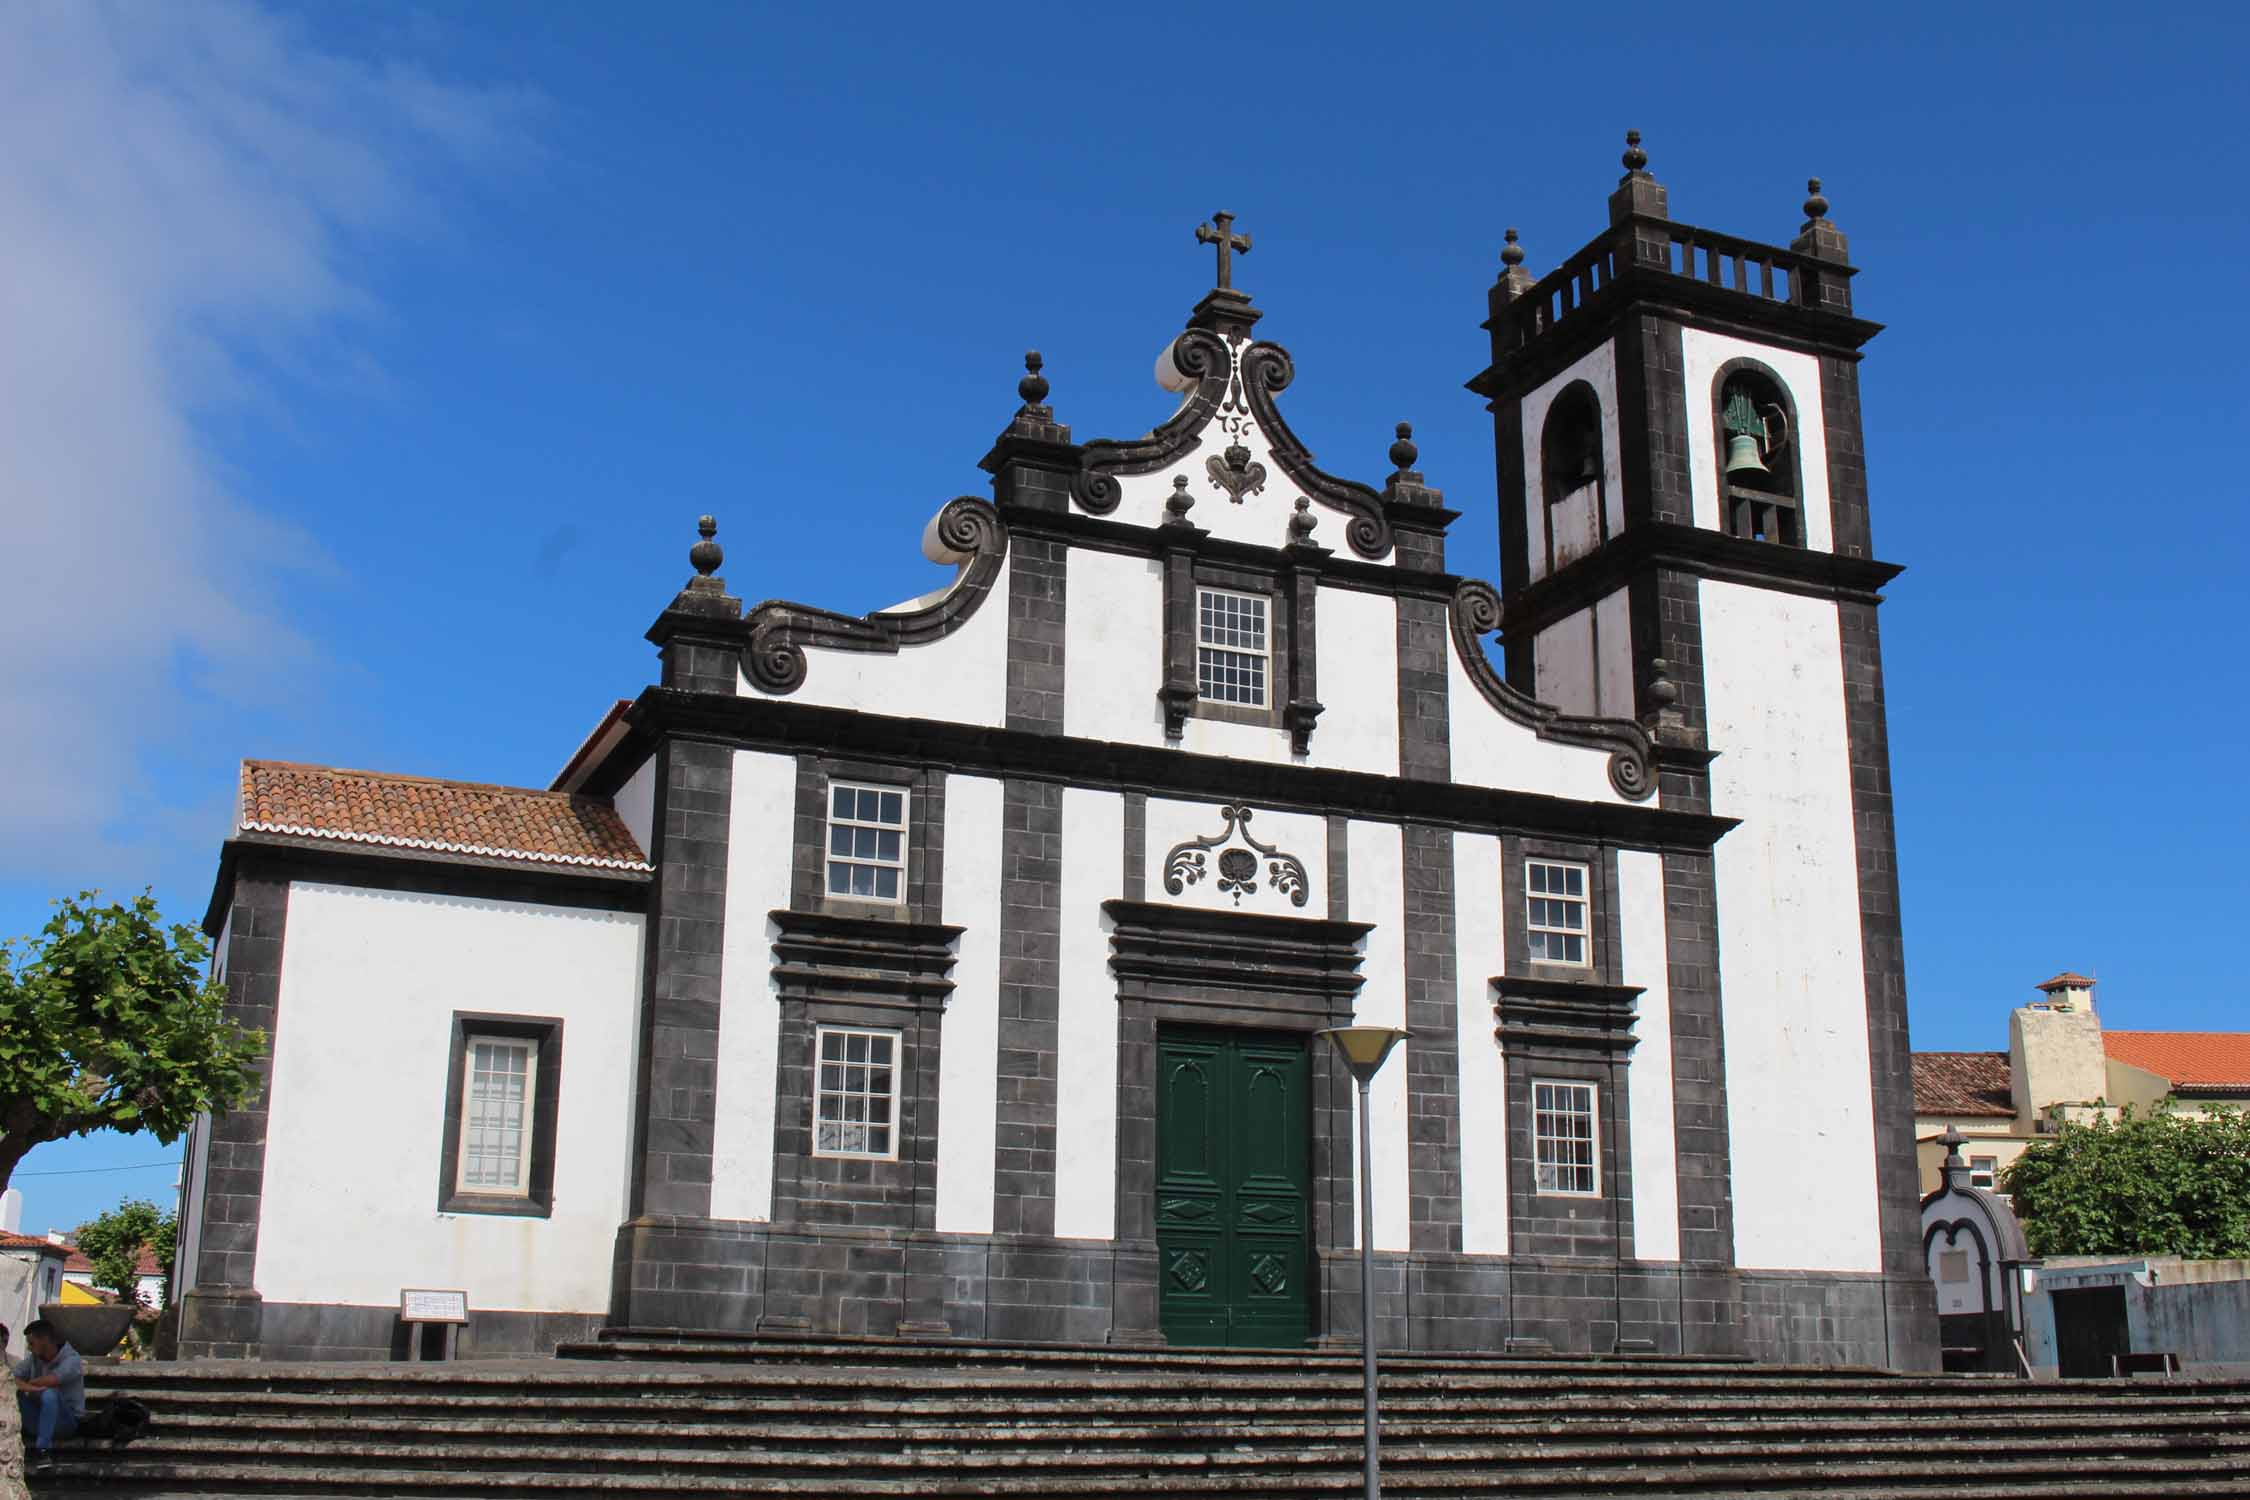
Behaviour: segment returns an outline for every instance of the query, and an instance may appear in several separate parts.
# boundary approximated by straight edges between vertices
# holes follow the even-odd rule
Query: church
[[[1222,213],[1196,231],[1217,275],[1156,364],[1174,411],[1144,437],[1079,439],[1057,416],[1037,353],[982,464],[991,492],[943,503],[921,535],[931,591],[868,616],[729,595],[719,528],[703,518],[684,586],[649,627],[655,681],[604,712],[549,788],[514,788],[250,759],[206,919],[232,1015],[272,1038],[261,1096],[191,1135],[178,1268],[186,1356],[380,1359],[405,1352],[402,1308],[457,1293],[460,1356],[534,1354],[608,1330],[1278,1348],[1353,1346],[1370,1318],[1386,1350],[1685,1354],[1934,1369],[1938,1326],[1922,1251],[1877,605],[1898,568],[1874,558],[1860,418],[1853,267],[1816,183],[1786,247],[1678,223],[1634,134],[1601,232],[1537,278],[1510,229],[1484,309],[1492,359],[1467,385],[1494,415],[1501,547],[1496,584],[1446,557],[1450,510],[1403,425],[1374,484],[1321,470],[1282,413],[1295,368],[1235,279],[1251,241]],[[1409,1033],[1372,1085],[1370,1180],[1356,1181],[1356,1090],[1319,1030],[1358,1023]],[[1372,1204],[1375,1306],[1360,1305],[1359,1195]]]

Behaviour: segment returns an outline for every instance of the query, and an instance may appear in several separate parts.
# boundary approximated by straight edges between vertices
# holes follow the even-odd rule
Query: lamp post
[[[1380,1493],[1376,1331],[1373,1283],[1370,1094],[1370,1083],[1397,1044],[1410,1035],[1403,1029],[1357,1026],[1327,1029],[1318,1033],[1333,1044],[1356,1082],[1358,1093],[1358,1177],[1360,1212],[1359,1244],[1361,1268],[1364,1401],[1364,1493],[1367,1500],[1376,1500]]]

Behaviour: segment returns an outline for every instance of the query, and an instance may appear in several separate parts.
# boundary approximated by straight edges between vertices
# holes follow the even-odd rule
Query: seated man
[[[45,1319],[38,1319],[26,1326],[24,1336],[29,1355],[15,1370],[24,1437],[34,1453],[34,1464],[45,1462],[55,1440],[76,1432],[85,1411],[84,1372],[80,1356]]]

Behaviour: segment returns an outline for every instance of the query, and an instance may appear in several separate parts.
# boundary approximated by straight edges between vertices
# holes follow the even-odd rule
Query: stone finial
[[[1411,471],[1418,459],[1419,451],[1412,439],[1412,427],[1410,423],[1402,421],[1395,426],[1396,438],[1387,453],[1395,469],[1401,471]]]
[[[717,527],[715,519],[712,515],[703,515],[698,522],[699,541],[690,547],[689,559],[700,579],[710,579],[724,562],[723,548],[714,540]]]
[[[1647,171],[1648,155],[1641,147],[1641,133],[1636,130],[1627,130],[1626,149],[1621,159],[1626,171],[1609,200],[1612,225],[1620,224],[1633,217],[1668,219],[1668,191]]]
[[[1815,177],[1809,179],[1807,184],[1808,196],[1802,206],[1808,223],[1808,229],[1814,223],[1825,219],[1830,205],[1821,190],[1821,179]]]
[[[1019,380],[1017,389],[1021,399],[1027,406],[1043,405],[1050,390],[1050,384],[1042,375],[1043,359],[1038,350],[1028,350],[1024,356],[1025,376]]]
[[[1937,1139],[1947,1150],[1941,1165],[1941,1181],[1947,1190],[1959,1190],[1966,1186],[1969,1169],[1959,1149],[1969,1141],[1959,1130],[1956,1124],[1949,1123],[1947,1131]]]
[[[1311,510],[1311,503],[1307,497],[1298,496],[1288,526],[1292,543],[1308,543],[1316,525],[1316,519]]]
[[[1822,180],[1816,177],[1807,181],[1808,195],[1802,206],[1806,219],[1791,246],[1797,252],[1840,265],[1848,264],[1849,252],[1847,239],[1827,216],[1831,205],[1822,191]],[[1849,283],[1844,277],[1808,272],[1808,278],[1822,284],[1811,287],[1810,304],[1849,313]]]
[[[1510,270],[1520,267],[1525,258],[1525,252],[1519,242],[1518,230],[1514,227],[1508,227],[1504,232],[1504,244],[1500,257],[1504,267]]]
[[[1173,492],[1165,501],[1167,516],[1166,524],[1186,525],[1188,514],[1195,502],[1189,491],[1190,479],[1185,473],[1175,475],[1173,482]]]

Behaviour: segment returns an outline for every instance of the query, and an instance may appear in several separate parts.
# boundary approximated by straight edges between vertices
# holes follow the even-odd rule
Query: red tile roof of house
[[[2098,983],[2095,979],[2069,971],[2065,971],[2034,987],[2044,991],[2060,988],[2092,988]]]
[[[2103,1040],[2108,1057],[2166,1078],[2177,1088],[2250,1088],[2250,1033],[2123,1031],[2104,1031]]]
[[[65,1256],[69,1253],[67,1247],[53,1243],[43,1236],[26,1235],[12,1232],[0,1232],[0,1250],[21,1249],[35,1249]]]
[[[1917,1052],[1912,1054],[1915,1113],[1920,1116],[1969,1117],[2005,1117],[2014,1115],[2009,1056],[2006,1052]]]
[[[649,868],[644,854],[611,804],[603,799],[528,789],[250,759],[242,764],[240,825],[243,830],[531,861],[636,870]]]

